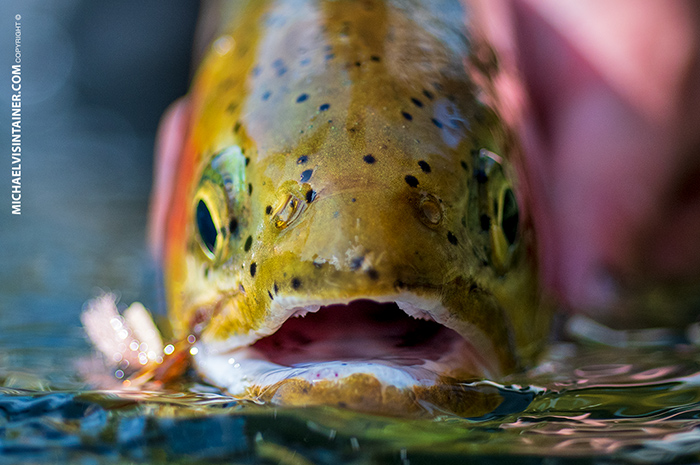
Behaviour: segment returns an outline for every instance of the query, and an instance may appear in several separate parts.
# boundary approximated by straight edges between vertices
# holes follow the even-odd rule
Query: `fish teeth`
[[[318,311],[321,307],[320,305],[310,305],[308,306],[295,308],[293,313],[291,314],[290,318],[302,317],[306,316],[306,314],[310,313],[314,313]]]
[[[403,311],[408,315],[414,318],[429,321],[435,322],[435,320],[431,314],[427,311],[408,302],[402,301],[396,301],[396,305]]]

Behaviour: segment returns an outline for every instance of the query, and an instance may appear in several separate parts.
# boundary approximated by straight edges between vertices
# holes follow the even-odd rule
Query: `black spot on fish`
[[[249,195],[252,195],[253,186],[252,183],[249,183],[248,186],[248,191]]]
[[[283,66],[284,64],[283,60],[281,58],[277,58],[272,64],[273,67],[278,68]]]
[[[239,121],[237,121],[234,126],[233,129],[234,133],[236,133],[240,130],[241,126],[241,122]]]
[[[335,54],[334,53],[330,53],[325,55],[325,60],[330,60],[334,58],[335,56]]]
[[[464,228],[468,227],[467,226],[467,223],[466,216],[463,216],[461,220],[461,223]]]
[[[356,202],[356,200],[357,199],[353,198],[352,197],[351,202],[355,203],[353,202]]]
[[[252,236],[248,236],[244,245],[244,251],[247,252],[251,249],[252,243]]]
[[[301,286],[301,281],[300,279],[295,277],[291,281],[292,288],[296,290],[300,288]]]
[[[275,282],[273,286],[273,287],[275,294],[278,294],[278,290],[279,290],[277,283]]]
[[[304,170],[301,174],[300,178],[300,182],[304,183],[309,181],[313,173],[313,170],[311,169],[307,169],[309,170]]]
[[[263,93],[262,98],[263,101],[267,101],[270,97],[271,96],[271,92],[269,91],[265,91],[267,92]]]
[[[307,204],[308,204],[314,201],[316,197],[316,192],[312,189],[306,193],[306,200]]]
[[[238,222],[236,218],[232,218],[229,223],[229,231],[231,235],[236,235],[238,231]]]
[[[301,155],[297,160],[297,164],[303,164],[307,162],[308,160],[308,156],[304,155]]]
[[[402,115],[406,120],[411,121],[412,121],[413,118],[411,114],[407,112],[403,112],[402,110]]]
[[[267,293],[268,291],[268,295],[272,301],[273,299],[274,301],[274,298],[271,292],[268,289]]]
[[[411,100],[414,104],[415,105],[420,108],[421,107],[423,107],[423,103],[419,100],[415,98],[411,98]]]
[[[482,230],[487,232],[490,228],[490,223],[491,221],[489,216],[485,214],[484,214],[480,216],[480,225]]]
[[[245,160],[245,164],[246,168],[248,166],[250,162],[250,158],[248,157],[246,157]]]
[[[305,66],[311,63],[311,59],[307,57],[301,60],[300,63],[301,66]]]
[[[426,162],[422,160],[418,162],[418,164],[422,170],[422,171],[426,173],[430,173],[431,172],[431,168],[429,164]]]
[[[308,94],[304,93],[304,94],[299,95],[296,100],[296,103],[301,103],[307,100],[308,98]]]
[[[251,73],[253,77],[255,77],[259,76],[262,70],[260,66],[255,66],[257,67],[254,67]]]
[[[282,67],[277,70],[277,74],[278,76],[282,76],[287,72],[287,68],[286,67]]]
[[[466,162],[462,160],[461,162],[460,160],[460,164],[465,171],[468,171],[468,166]]]
[[[373,55],[369,58],[373,61],[376,62],[380,62],[380,57],[375,55]]]
[[[270,213],[271,215],[272,210],[272,206],[268,205],[267,207],[266,205],[265,213],[269,215]]]
[[[427,90],[423,90],[423,95],[430,100],[432,100],[434,99],[434,95],[429,91]]]
[[[361,62],[357,61],[354,63],[356,67],[360,67],[361,66]]]
[[[444,128],[443,127],[443,123],[438,120],[434,118],[431,118],[431,120],[434,125],[440,129]]]
[[[351,260],[350,267],[351,270],[354,271],[359,269],[364,261],[365,257],[363,256],[359,256],[361,257],[355,257],[355,258]]]
[[[458,241],[456,237],[453,233],[448,231],[447,236],[448,240],[451,244],[456,245],[458,244]]]
[[[238,105],[238,103],[236,102],[232,102],[227,106],[226,110],[228,113],[232,113],[233,112],[237,109]]]
[[[330,104],[326,103],[324,104],[323,104],[319,107],[319,111],[326,111],[330,108]]]
[[[478,183],[480,184],[484,184],[488,181],[488,177],[484,170],[482,169],[476,169],[474,172],[474,176]]]
[[[256,273],[257,267],[257,265],[254,261],[250,266],[250,271],[251,277],[254,277]]]
[[[374,156],[370,154],[368,154],[364,156],[363,159],[366,163],[371,164],[375,163],[376,160]]]
[[[411,187],[413,188],[417,187],[419,183],[417,179],[413,176],[411,175],[406,175],[405,178],[406,183]]]
[[[372,280],[376,280],[379,278],[379,274],[375,269],[371,268],[367,270],[367,274],[370,279]]]

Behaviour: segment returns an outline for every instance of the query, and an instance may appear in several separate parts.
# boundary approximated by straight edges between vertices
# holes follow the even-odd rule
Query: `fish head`
[[[165,270],[170,315],[177,337],[197,339],[195,361],[206,377],[230,391],[290,402],[343,402],[359,390],[370,392],[435,392],[434,387],[485,376],[498,377],[531,364],[548,330],[549,312],[540,300],[532,224],[520,205],[523,190],[510,159],[518,147],[496,111],[481,101],[462,59],[470,53],[463,35],[433,27],[418,27],[422,16],[378,1],[373,12],[346,2],[302,2],[302,9],[283,4],[271,13],[261,4],[252,7],[245,28],[233,26],[217,39],[197,74],[183,119],[187,126],[175,172],[166,224]],[[273,21],[280,21],[273,34],[268,29]]]

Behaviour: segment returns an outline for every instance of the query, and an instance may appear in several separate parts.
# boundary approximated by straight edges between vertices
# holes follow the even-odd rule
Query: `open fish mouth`
[[[200,372],[210,381],[225,388],[233,395],[288,405],[337,404],[375,411],[386,410],[386,405],[416,404],[416,399],[423,398],[432,404],[444,404],[445,387],[449,386],[449,404],[460,402],[460,389],[453,388],[460,382],[497,375],[499,371],[497,363],[488,347],[478,346],[461,334],[466,332],[483,339],[483,335],[449,318],[449,312],[439,305],[416,306],[416,300],[360,299],[345,303],[290,305],[274,322],[276,329],[262,329],[257,333],[270,332],[249,345],[231,350],[217,350],[216,345],[197,344],[194,359]],[[441,400],[431,399],[437,395]]]
[[[437,412],[472,417],[480,416],[496,409],[504,399],[492,384],[471,381],[500,374],[492,343],[478,345],[463,335],[467,330],[477,340],[484,335],[453,318],[445,308],[413,296],[400,295],[398,299],[361,299],[325,305],[297,301],[277,313],[257,333],[236,337],[217,343],[200,340],[190,347],[187,341],[165,346],[147,310],[140,303],[134,303],[122,313],[117,310],[115,295],[106,294],[88,302],[81,318],[88,335],[107,361],[114,362],[115,378],[123,380],[125,387],[138,387],[151,380],[165,382],[184,368],[182,354],[190,354],[201,375],[236,398],[287,406],[335,405],[362,411],[395,415],[433,415]]]

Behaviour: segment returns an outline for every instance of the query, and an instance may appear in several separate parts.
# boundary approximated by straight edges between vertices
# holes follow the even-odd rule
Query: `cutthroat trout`
[[[385,412],[387,404],[409,408],[425,399],[449,410],[464,412],[453,395],[460,382],[510,373],[531,364],[547,334],[550,312],[540,299],[531,220],[520,204],[524,190],[511,163],[518,147],[492,104],[488,85],[498,67],[492,55],[475,52],[459,1],[339,0],[258,1],[225,5],[218,15],[222,23],[196,74],[189,96],[168,126],[181,132],[162,143],[154,238],[160,245],[170,318],[177,340],[190,340],[193,363],[202,376],[233,394],[287,404],[332,403]]]

